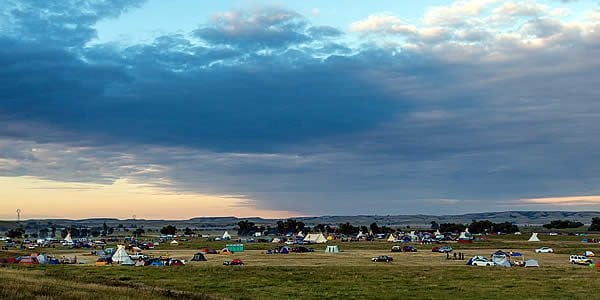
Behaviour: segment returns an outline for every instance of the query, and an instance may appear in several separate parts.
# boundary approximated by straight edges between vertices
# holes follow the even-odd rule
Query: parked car
[[[389,262],[393,261],[393,257],[392,257],[385,255],[380,255],[382,256],[374,257],[370,260],[373,262]]]
[[[582,255],[571,255],[569,258],[569,262],[573,264],[576,264],[587,265],[592,263],[592,259]]]
[[[398,245],[394,245],[393,247],[392,245],[391,252],[400,252],[402,251],[402,247]]]
[[[230,261],[225,261],[224,260],[223,265],[244,265],[244,263],[239,259],[234,259]]]
[[[404,251],[402,252],[417,252],[417,249],[415,247],[411,246],[407,246],[409,245],[405,246],[404,246],[402,250]]]
[[[495,266],[495,263],[492,261],[485,258],[478,258],[472,260],[471,265],[476,266]]]
[[[436,247],[432,248],[432,252],[446,253],[454,251],[453,250],[453,248],[449,246],[443,246],[441,247]]]
[[[553,253],[553,249],[548,247],[542,247],[537,249],[534,251],[537,253]]]

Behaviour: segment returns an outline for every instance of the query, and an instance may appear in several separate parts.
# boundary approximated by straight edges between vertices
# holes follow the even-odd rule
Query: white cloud
[[[350,31],[360,33],[377,33],[400,34],[411,34],[416,32],[417,30],[416,26],[412,25],[406,24],[399,18],[395,16],[387,14],[375,14],[371,15],[365,19],[352,23],[350,27]]]

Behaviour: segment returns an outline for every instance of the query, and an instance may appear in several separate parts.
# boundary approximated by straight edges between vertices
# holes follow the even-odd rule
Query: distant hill
[[[303,222],[310,227],[318,224],[333,225],[349,222],[354,225],[368,225],[375,222],[379,225],[398,227],[403,226],[428,227],[432,221],[439,223],[469,223],[475,220],[488,220],[494,222],[510,222],[522,226],[538,226],[548,223],[553,220],[568,220],[581,222],[585,224],[590,224],[593,217],[600,217],[600,212],[594,211],[571,212],[565,211],[508,211],[504,212],[494,212],[472,213],[457,215],[394,215],[382,216],[374,215],[340,216],[298,217],[293,218]],[[208,230],[215,230],[230,229],[236,227],[238,222],[242,220],[248,220],[259,225],[274,226],[279,219],[266,219],[258,217],[243,218],[229,217],[199,217],[188,220],[152,220],[134,219],[121,220],[113,218],[101,218],[77,220],[56,219],[38,220],[29,220],[21,222],[30,225],[45,226],[50,223],[59,226],[82,225],[92,227],[100,227],[104,223],[115,228],[120,225],[127,227],[134,225],[137,227],[142,226],[146,228],[160,228],[168,224],[181,228],[187,227]],[[17,226],[15,221],[0,221],[0,231],[8,230]]]

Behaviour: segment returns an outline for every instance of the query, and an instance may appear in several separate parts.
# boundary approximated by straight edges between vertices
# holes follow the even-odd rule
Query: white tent
[[[359,239],[364,238],[365,234],[364,236],[364,233],[361,231],[360,230],[356,237],[357,238]]]
[[[438,236],[441,235],[440,231],[438,230],[440,229],[436,230],[436,233],[435,231],[434,236]]]
[[[511,265],[506,256],[500,255],[495,255],[493,256],[492,257],[492,261],[497,265],[495,266],[506,267],[511,267]]]
[[[299,237],[304,237],[304,235],[302,231],[301,231],[296,235]]]
[[[539,264],[537,260],[530,259],[525,262],[525,267],[539,267]]]
[[[337,245],[333,245],[331,246],[327,246],[325,250],[326,253],[339,253],[340,251],[339,252],[339,247]]]
[[[226,231],[226,233],[225,231],[222,237],[223,240],[230,240],[231,238],[230,234]]]
[[[325,243],[327,242],[327,238],[321,233],[317,234],[307,234],[305,238],[304,237],[304,242],[311,243]]]
[[[64,240],[66,243],[71,244],[73,243],[73,241],[70,233],[68,233]]]
[[[394,234],[390,234],[387,240],[389,242],[395,242],[396,240],[396,236],[395,238]]]
[[[532,234],[528,241],[531,242],[540,242],[540,239],[538,237],[538,233],[534,233],[536,232],[532,233]]]
[[[113,262],[123,265],[135,265],[135,263],[130,257],[126,251],[124,246],[118,244],[118,248],[112,258]]]
[[[272,243],[277,243],[281,242],[281,239],[276,237],[277,238],[273,238]]]
[[[175,246],[179,244],[179,242],[178,241],[174,240],[169,243],[173,246]]]

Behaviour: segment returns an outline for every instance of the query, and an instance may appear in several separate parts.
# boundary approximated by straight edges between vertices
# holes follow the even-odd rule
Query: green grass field
[[[498,249],[518,251],[540,262],[541,268],[521,268],[477,267],[467,266],[465,261],[447,260],[445,255],[431,252],[431,245],[416,245],[419,251],[415,253],[393,253],[389,251],[391,243],[381,242],[339,243],[342,253],[327,255],[319,244],[315,253],[280,255],[265,255],[264,250],[272,248],[273,244],[247,244],[250,250],[232,255],[207,255],[209,262],[193,262],[183,267],[141,268],[113,266],[101,267],[92,266],[95,258],[69,250],[54,249],[54,255],[76,255],[88,264],[73,266],[24,266],[12,265],[0,267],[1,299],[166,299],[340,299],[397,299],[401,298],[422,299],[585,299],[596,298],[594,291],[600,288],[600,271],[586,266],[576,266],[568,263],[568,254],[578,254],[587,249],[600,254],[600,244],[583,244],[580,237],[566,236],[545,236],[542,243],[526,243],[526,237],[502,236],[470,244],[451,244],[458,251],[464,252],[467,258],[474,255],[488,255]],[[224,243],[198,241],[176,246],[166,246],[148,253],[155,255],[168,255],[189,260],[199,247],[220,248]],[[394,256],[394,263],[370,263],[370,257],[383,254]],[[222,261],[241,257],[246,266],[223,266]],[[556,253],[548,254],[535,254],[534,249],[541,246],[552,246]]]

